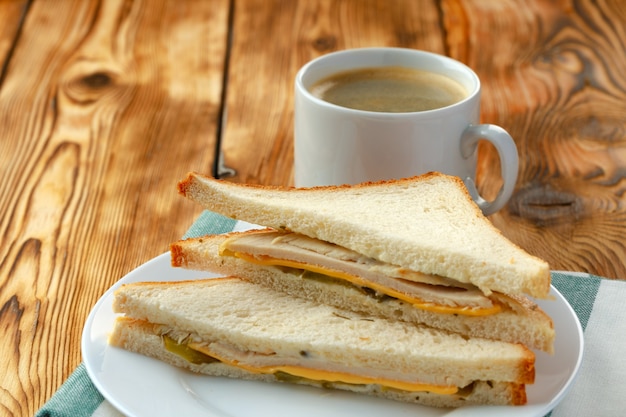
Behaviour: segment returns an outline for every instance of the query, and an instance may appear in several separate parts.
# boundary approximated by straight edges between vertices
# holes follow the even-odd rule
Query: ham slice
[[[228,239],[221,247],[223,255],[233,255],[267,265],[293,266],[348,280],[354,284],[370,288],[383,293],[388,289],[393,291],[385,295],[394,296],[396,292],[424,303],[430,303],[442,306],[487,309],[497,309],[498,303],[482,293],[478,288],[468,284],[463,284],[444,277],[425,274],[381,262],[337,245],[294,233],[269,230],[252,233],[239,234]]]

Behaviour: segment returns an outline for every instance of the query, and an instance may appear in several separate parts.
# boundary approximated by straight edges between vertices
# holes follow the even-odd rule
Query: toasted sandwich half
[[[181,193],[209,209],[230,217],[268,227],[272,229],[203,237],[174,243],[171,247],[172,265],[235,275],[299,296],[349,309],[453,331],[469,337],[483,337],[519,343],[551,353],[555,335],[552,321],[528,296],[546,298],[549,291],[550,273],[547,263],[527,253],[504,237],[479,210],[458,178],[435,173],[407,179],[350,186],[298,189],[235,184],[192,173],[178,185]]]
[[[109,341],[113,345],[204,374],[257,380],[295,383],[357,392],[395,400],[442,407],[455,407],[471,404],[520,405],[526,403],[525,385],[534,382],[534,353],[522,345],[476,338],[465,338],[459,335],[422,326],[360,315],[344,310],[292,296],[235,277],[203,280],[160,283],[136,283],[122,286],[116,291],[113,308],[118,313],[124,313],[117,320]]]

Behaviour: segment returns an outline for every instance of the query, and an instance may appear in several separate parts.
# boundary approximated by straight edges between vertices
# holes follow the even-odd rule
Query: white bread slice
[[[441,313],[419,309],[398,299],[378,299],[354,286],[335,283],[331,280],[325,281],[303,278],[301,274],[291,269],[272,266],[265,266],[248,262],[232,256],[220,256],[220,245],[233,235],[251,232],[234,232],[229,234],[213,235],[183,240],[170,244],[172,266],[190,269],[210,271],[226,275],[234,275],[294,296],[303,297],[316,302],[389,319],[424,324],[433,327],[461,334],[467,337],[479,337],[524,344],[530,348],[552,353],[555,334],[552,320],[534,303],[523,297],[516,297],[521,304],[514,310],[505,306],[503,310],[496,314],[485,316],[469,316]]]
[[[214,342],[245,352],[262,352],[264,357],[305,358],[317,364],[329,364],[328,369],[366,369],[372,374],[396,375],[421,383],[464,387],[458,395],[437,395],[432,405],[455,405],[472,402],[471,392],[487,403],[521,404],[525,399],[524,384],[534,381],[534,354],[521,345],[478,339],[470,339],[425,327],[367,317],[294,297],[235,278],[223,278],[171,283],[140,283],[124,285],[117,290],[113,306],[114,311],[123,313],[129,318],[160,325],[159,335],[174,330],[176,340],[204,341],[208,347]],[[339,384],[338,388],[371,391],[392,398],[424,402],[421,392],[409,394],[396,389],[381,388],[378,384],[368,384],[364,387]],[[112,344],[153,356],[156,348],[141,348],[140,336],[132,342],[133,336],[116,329],[110,340]],[[233,373],[222,368],[220,375],[241,377],[241,371]],[[485,391],[493,386],[495,397]]]
[[[444,395],[428,392],[409,392],[384,388],[377,384],[359,385],[343,384],[339,382],[319,381],[301,378],[288,381],[294,383],[328,389],[337,389],[399,401],[437,407],[459,407],[469,405],[489,404],[494,405],[518,405],[526,402],[525,386],[513,383],[482,381],[476,382],[459,394],[449,395]],[[278,378],[271,374],[252,373],[239,368],[218,362],[206,363],[192,363],[163,348],[162,334],[169,330],[164,326],[151,324],[145,321],[121,318],[117,320],[114,330],[109,340],[112,345],[159,360],[184,369],[211,376],[234,378],[267,382],[287,382],[282,378]]]
[[[301,189],[236,184],[211,178],[191,172],[178,186],[180,193],[208,209],[229,217],[277,229],[285,229],[339,245],[370,257],[415,271],[452,278],[464,283],[472,283],[488,295],[492,290],[507,294],[527,294],[540,299],[548,296],[550,284],[550,271],[547,263],[527,253],[504,237],[480,211],[460,179],[437,173],[431,173],[411,178],[348,186],[330,186]]]

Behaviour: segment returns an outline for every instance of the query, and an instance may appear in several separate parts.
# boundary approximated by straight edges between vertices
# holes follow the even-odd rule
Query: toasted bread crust
[[[306,187],[281,186],[273,185],[251,184],[232,183],[210,177],[198,172],[189,172],[186,178],[180,181],[177,187],[180,194],[187,197],[196,186],[195,178],[200,177],[226,183],[238,187],[242,187],[265,191],[293,192],[293,191],[306,193],[315,192],[331,192],[352,189],[370,189],[376,187],[386,187],[390,185],[395,185],[410,184],[416,181],[423,181],[444,176],[449,177],[451,181],[457,182],[458,186],[464,189],[467,196],[471,201],[471,196],[465,187],[461,179],[453,176],[447,176],[438,172],[430,172],[410,177],[390,180],[370,181],[352,185],[347,184]],[[480,209],[476,207],[480,214]]]

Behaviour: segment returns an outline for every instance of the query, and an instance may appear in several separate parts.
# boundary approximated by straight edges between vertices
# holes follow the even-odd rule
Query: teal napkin
[[[549,413],[550,417],[598,416],[607,417],[625,416],[626,410],[626,281],[614,281],[587,274],[562,272],[552,272],[552,284],[568,301],[578,316],[585,333],[585,357],[578,377],[570,392],[556,409]],[[81,364],[45,405],[37,413],[35,417],[124,417],[109,404],[95,388],[88,376],[85,367]],[[205,210],[198,218],[183,237],[188,238],[214,233],[224,233],[232,230],[238,225],[236,221]]]
[[[35,416],[40,417],[91,417],[96,409],[103,403],[104,399],[92,383],[82,362],[53,396]]]

